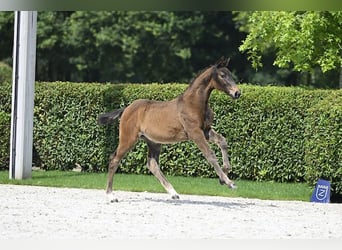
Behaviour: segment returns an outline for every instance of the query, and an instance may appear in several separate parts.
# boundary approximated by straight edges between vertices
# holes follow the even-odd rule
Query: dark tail
[[[106,125],[112,123],[113,121],[121,116],[125,108],[121,108],[123,109],[119,109],[112,112],[101,114],[98,117],[98,124],[101,125]]]

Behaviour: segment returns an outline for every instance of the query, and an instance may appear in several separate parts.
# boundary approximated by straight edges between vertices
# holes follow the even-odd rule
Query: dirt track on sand
[[[103,190],[95,190],[39,187],[35,186],[0,185],[0,239],[247,239],[285,239],[292,238],[313,239],[342,238],[342,204],[327,204],[293,201],[274,201],[253,199],[184,195],[180,194],[180,200],[176,201],[171,200],[168,194],[143,193],[116,191],[115,195],[119,199],[118,203],[107,203],[105,195]]]

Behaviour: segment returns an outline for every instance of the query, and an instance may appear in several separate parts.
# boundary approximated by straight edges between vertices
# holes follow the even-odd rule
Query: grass
[[[309,201],[311,196],[312,190],[307,184],[301,183],[286,183],[262,182],[239,180],[235,181],[238,187],[237,189],[233,190],[219,184],[218,179],[206,178],[183,177],[167,176],[168,179],[180,195],[185,194],[207,195],[216,196],[253,198],[275,200],[290,200]],[[74,188],[97,189],[105,190],[107,173],[92,173],[65,171],[32,171],[32,179],[18,180],[9,180],[9,171],[0,171],[0,184],[32,185],[37,186],[63,187]],[[148,175],[116,174],[114,178],[114,190],[130,191],[143,192],[141,191],[156,192],[166,192],[159,182],[154,176]]]

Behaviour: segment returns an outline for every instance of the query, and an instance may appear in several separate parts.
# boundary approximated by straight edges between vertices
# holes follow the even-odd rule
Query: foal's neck
[[[211,85],[211,68],[206,69],[204,72],[194,79],[194,80],[186,90],[183,94],[183,96],[192,102],[201,105],[207,106],[208,102],[208,100],[213,89]]]

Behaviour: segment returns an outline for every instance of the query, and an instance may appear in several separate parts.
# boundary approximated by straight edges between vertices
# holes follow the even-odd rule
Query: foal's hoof
[[[180,198],[178,194],[175,194],[174,196],[173,194],[171,198],[174,200],[179,200]]]
[[[238,187],[233,183],[227,184],[223,181],[219,179],[219,183],[222,185],[226,185],[230,188],[232,189],[236,189]]]
[[[118,201],[118,199],[116,198],[112,199],[111,198],[110,203],[117,203]]]
[[[107,199],[108,203],[114,203],[118,202],[118,199],[114,197],[115,196],[111,193],[109,194],[107,194]]]

